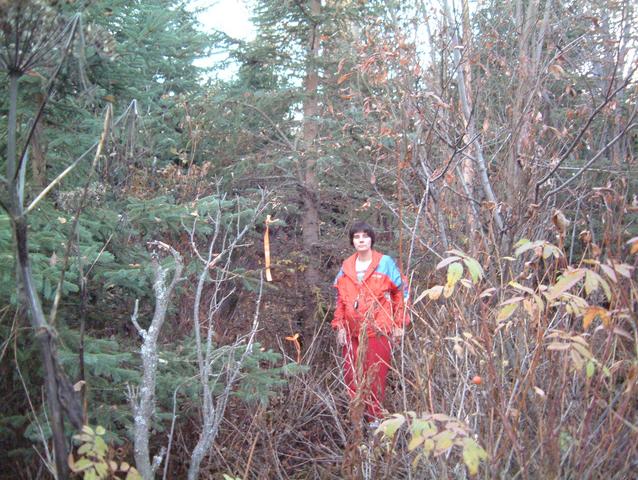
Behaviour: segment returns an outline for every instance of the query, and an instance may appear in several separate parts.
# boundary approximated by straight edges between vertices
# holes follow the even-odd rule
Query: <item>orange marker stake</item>
[[[299,333],[295,333],[293,336],[289,336],[285,337],[285,340],[290,341],[293,343],[296,351],[297,357],[296,363],[300,364],[301,360],[301,345],[299,341]]]
[[[266,279],[268,282],[272,282],[272,278],[270,268],[270,253],[269,230],[269,225],[271,222],[271,216],[267,215],[265,222],[266,229],[264,236],[264,251],[265,259]]]

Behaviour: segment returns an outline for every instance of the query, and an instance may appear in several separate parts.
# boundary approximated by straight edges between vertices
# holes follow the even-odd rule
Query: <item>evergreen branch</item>
[[[59,183],[95,148],[100,144],[99,140],[92,145],[74,161],[42,190],[25,210],[23,214],[25,215],[32,211],[43,198]],[[125,111],[113,122],[112,127],[113,127],[119,124],[131,110],[137,115],[137,102],[134,98]]]
[[[112,115],[112,105],[107,103],[107,107],[104,120],[102,134],[100,138],[90,170],[75,213],[67,242],[65,254],[51,312],[50,313],[49,324],[54,325],[61,297],[63,284],[70,257],[71,248],[73,244],[73,239],[79,220],[82,211],[86,200],[87,194],[95,168],[105,146],[110,127]]]
[[[286,145],[291,151],[295,152],[298,150],[295,146],[286,136],[275,122],[262,110],[258,107],[238,100],[231,100],[227,103],[236,103],[243,106],[250,108],[256,111],[267,120],[276,131]]]

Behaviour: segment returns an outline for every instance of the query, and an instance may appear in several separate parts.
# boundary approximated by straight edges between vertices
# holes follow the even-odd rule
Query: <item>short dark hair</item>
[[[351,245],[354,247],[353,238],[356,233],[363,232],[369,236],[371,240],[371,249],[374,245],[375,241],[375,233],[373,227],[369,224],[365,222],[361,221],[356,221],[351,227],[349,231],[349,237]]]

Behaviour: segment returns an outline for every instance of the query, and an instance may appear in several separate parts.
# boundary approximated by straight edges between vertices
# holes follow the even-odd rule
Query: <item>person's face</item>
[[[354,247],[357,252],[368,252],[371,248],[371,237],[367,233],[363,232],[356,232],[353,236],[352,242]]]

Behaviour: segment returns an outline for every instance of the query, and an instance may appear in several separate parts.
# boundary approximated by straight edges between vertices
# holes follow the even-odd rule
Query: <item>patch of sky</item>
[[[203,31],[211,33],[216,32],[221,32],[234,39],[248,41],[254,40],[257,31],[251,20],[252,2],[244,0],[189,0],[189,9],[197,12],[197,17]],[[207,77],[230,81],[236,74],[239,66],[230,60],[230,49],[219,49],[212,52],[209,56],[197,59],[194,63],[199,67],[208,68],[222,66],[221,70],[217,68]]]

